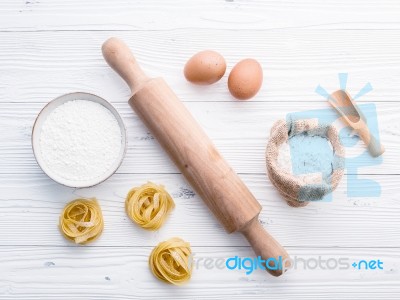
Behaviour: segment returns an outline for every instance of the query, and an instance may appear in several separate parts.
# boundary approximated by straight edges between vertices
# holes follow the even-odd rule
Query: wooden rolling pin
[[[120,39],[110,38],[102,46],[103,55],[108,64],[124,79],[131,89],[132,93],[129,103],[159,142],[195,190],[222,224],[228,233],[239,231],[245,236],[258,256],[265,260],[272,258],[284,260],[288,258],[288,254],[284,249],[259,223],[258,216],[261,210],[261,206],[246,186],[219,153],[211,141],[190,113],[162,78],[149,78],[143,72],[128,47]],[[271,274],[278,276],[284,273],[280,270],[268,270]],[[268,265],[273,266],[274,260],[270,260]]]

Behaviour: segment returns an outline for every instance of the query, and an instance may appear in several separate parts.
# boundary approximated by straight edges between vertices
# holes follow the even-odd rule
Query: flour
[[[43,158],[45,163],[52,173],[69,180],[89,180],[97,178],[105,174],[115,163],[119,156],[122,145],[122,134],[117,120],[109,110],[100,104],[91,101],[81,100],[73,100],[65,103],[52,111],[43,124],[40,137],[40,146]]]
[[[288,142],[286,142],[280,145],[277,161],[280,168],[287,173],[294,174],[303,181],[310,184],[322,182],[324,174],[329,174],[333,171],[331,163],[333,159],[333,150],[331,145],[325,138],[318,136],[307,136],[302,134],[291,137]]]

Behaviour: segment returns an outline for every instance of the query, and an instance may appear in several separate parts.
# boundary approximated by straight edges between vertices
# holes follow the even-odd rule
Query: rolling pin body
[[[272,258],[286,260],[288,256],[285,250],[272,236],[267,233],[258,221],[258,216],[261,210],[261,206],[239,177],[219,153],[211,141],[176,95],[161,78],[150,79],[145,75],[136,62],[128,47],[120,40],[112,38],[103,43],[103,55],[110,66],[125,80],[132,90],[132,94],[129,103],[172,159],[182,173],[228,232],[239,231],[243,233],[253,248],[256,254],[266,260]],[[283,270],[268,270],[274,275],[280,275]]]
[[[261,207],[254,197],[238,176],[219,153],[211,141],[194,119],[191,114],[168,86],[162,78],[148,80],[132,97],[128,102],[140,117],[196,191],[205,201],[207,205],[228,232],[237,231],[244,227],[249,221],[258,216]]]

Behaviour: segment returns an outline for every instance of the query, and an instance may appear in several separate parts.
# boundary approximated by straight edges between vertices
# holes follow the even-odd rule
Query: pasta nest
[[[130,190],[126,198],[125,205],[126,212],[130,219],[143,228],[150,230],[157,230],[163,225],[169,213],[175,206],[175,204],[172,198],[162,185],[157,185],[151,182],[150,182],[138,187],[134,188]]]
[[[180,285],[186,282],[191,278],[192,270],[192,258],[190,244],[179,238],[175,237],[161,243],[153,249],[149,258],[149,263],[152,273],[159,279],[167,283],[176,285]]]
[[[104,223],[101,209],[96,199],[77,199],[67,204],[64,208],[60,217],[59,226],[62,233],[67,239],[79,244],[85,244],[96,240],[101,234],[104,227]]]

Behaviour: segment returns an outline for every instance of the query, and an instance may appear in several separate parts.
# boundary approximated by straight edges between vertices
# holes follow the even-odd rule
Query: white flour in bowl
[[[72,100],[61,105],[52,111],[44,122],[42,128],[40,136],[40,147],[43,159],[49,169],[55,174],[68,180],[90,180],[104,175],[115,163],[119,156],[122,145],[122,135],[120,127],[117,120],[114,116],[107,108],[102,105],[92,101],[82,100]]]

